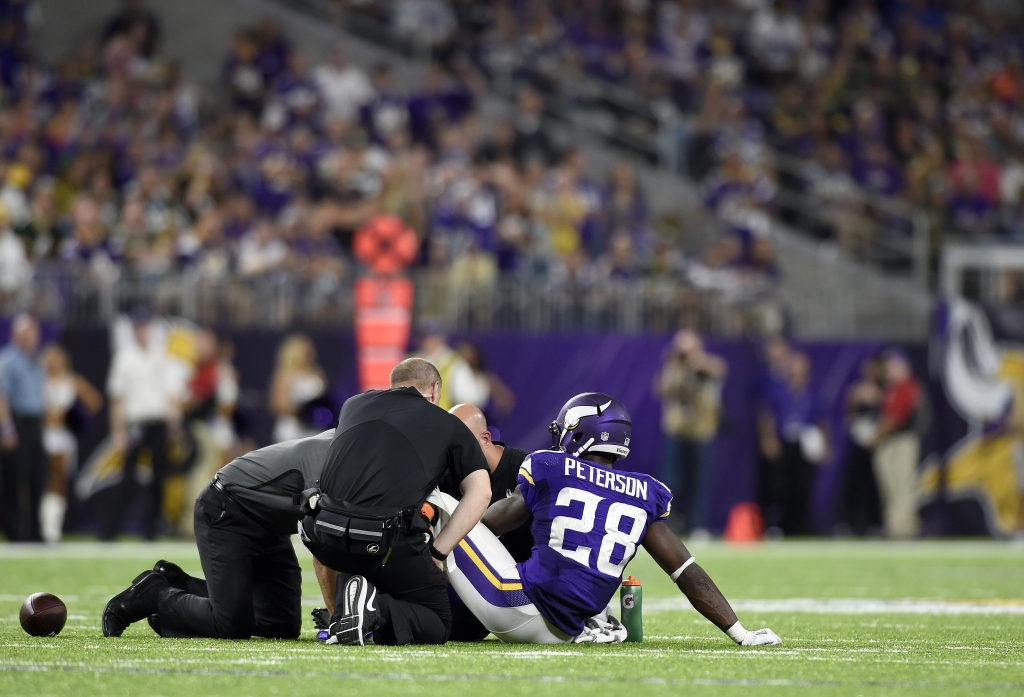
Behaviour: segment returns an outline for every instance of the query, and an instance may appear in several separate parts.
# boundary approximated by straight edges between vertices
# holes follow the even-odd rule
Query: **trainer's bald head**
[[[460,404],[448,410],[466,425],[477,440],[492,472],[496,469],[504,450],[492,442],[486,419],[482,411],[477,407],[471,404]]]
[[[487,431],[487,423],[486,418],[482,411],[477,407],[471,404],[459,404],[448,411],[458,417],[470,430],[473,434],[479,438],[481,434]]]

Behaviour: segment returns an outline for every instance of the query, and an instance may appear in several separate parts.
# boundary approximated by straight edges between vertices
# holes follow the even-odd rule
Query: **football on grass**
[[[20,621],[23,628],[29,635],[42,637],[58,635],[65,625],[67,618],[67,609],[64,603],[57,597],[49,593],[35,593],[27,598],[22,606],[20,613]]]

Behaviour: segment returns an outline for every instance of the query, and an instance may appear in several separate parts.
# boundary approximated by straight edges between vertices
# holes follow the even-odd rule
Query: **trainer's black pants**
[[[301,572],[290,537],[269,530],[245,513],[237,503],[211,484],[201,494],[195,503],[194,530],[205,578],[205,590],[199,580],[191,579],[187,590],[171,589],[161,592],[159,600],[159,634],[168,637],[203,637],[233,639],[245,639],[254,636],[273,638],[298,638],[301,626]]]
[[[157,523],[162,514],[164,483],[169,468],[168,441],[168,429],[166,421],[150,421],[132,425],[133,443],[125,455],[121,480],[116,486],[114,498],[104,517],[100,537],[105,540],[114,539],[122,530],[125,515],[130,508],[137,487],[135,474],[141,450],[145,447],[150,451],[153,477],[149,485],[143,513],[143,536],[147,539],[154,539],[157,533]]]
[[[14,414],[13,419],[19,445],[13,450],[0,452],[0,508],[3,518],[3,530],[9,541],[41,541],[39,517],[39,508],[49,469],[49,464],[43,446],[41,417]]]
[[[386,557],[352,554],[327,547],[315,541],[305,541],[306,545],[317,559],[326,566],[343,574],[364,576],[378,589],[378,603],[385,625],[373,632],[373,643],[388,645],[419,644],[444,644],[450,637],[452,626],[452,612],[447,591],[447,579],[434,563],[423,533],[402,535]]]

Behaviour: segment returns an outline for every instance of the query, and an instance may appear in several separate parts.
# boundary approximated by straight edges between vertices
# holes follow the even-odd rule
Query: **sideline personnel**
[[[518,491],[517,472],[529,453],[492,439],[485,416],[479,408],[470,404],[459,404],[449,411],[460,418],[477,438],[491,473],[492,505]],[[451,641],[483,641],[490,632],[466,606],[452,589],[449,594],[452,604],[453,624]],[[531,557],[534,541],[530,528],[532,521],[531,516],[523,525],[502,535],[499,540],[516,562],[523,562]],[[446,479],[440,490],[458,499],[461,494]]]
[[[370,631],[377,644],[445,643],[452,629],[451,609],[441,562],[480,519],[491,498],[487,463],[471,431],[456,417],[437,407],[442,382],[436,368],[424,359],[410,358],[397,365],[391,373],[391,389],[360,394],[345,402],[320,480],[319,491],[304,493],[307,515],[300,525],[300,536],[321,564],[316,566],[322,588],[338,582],[329,569],[351,576],[344,584],[339,584],[327,642],[363,645]],[[421,511],[422,503],[448,472],[460,484],[462,498],[444,531],[430,544],[429,521]]]
[[[12,342],[0,351],[0,516],[8,541],[40,541],[39,507],[48,472],[47,461],[43,445],[43,418],[45,414],[44,391],[45,375],[37,354],[40,338],[39,324],[30,315],[20,314],[12,322]]]
[[[273,638],[298,638],[301,626],[301,572],[290,537],[302,515],[297,499],[300,493],[316,484],[334,434],[333,429],[312,437],[280,443],[241,456],[222,468],[197,499],[194,514],[194,532],[206,581],[191,577],[173,563],[160,560],[152,571],[142,572],[129,588],[109,601],[101,618],[104,636],[120,636],[128,625],[148,617],[152,628],[163,637],[198,637],[245,639],[254,636]]]
[[[489,468],[492,494],[491,505],[511,495],[518,490],[517,474],[528,453],[498,441],[492,441],[486,418],[480,409],[470,404],[459,404],[448,411],[463,422],[478,441]],[[449,587],[453,621],[450,641],[482,641],[490,633]],[[518,528],[501,536],[500,542],[516,562],[526,561],[531,556],[534,542],[530,527],[532,518]],[[323,597],[329,613],[333,613],[337,593],[336,584],[326,578],[327,585],[322,586]],[[462,496],[459,486],[447,475],[440,486],[440,491],[458,500]],[[318,567],[318,562],[314,561],[314,567]],[[324,573],[318,573],[318,577],[323,577]]]
[[[491,504],[503,500],[519,489],[517,479],[519,468],[527,456],[527,452],[507,445],[503,442],[491,440],[491,436],[485,416],[479,408],[470,404],[459,404],[449,411],[466,425],[477,440],[488,464],[492,491]],[[530,520],[523,525],[501,536],[500,541],[518,563],[531,557],[534,542],[530,527]],[[459,499],[462,494],[447,477],[440,487],[441,491]]]

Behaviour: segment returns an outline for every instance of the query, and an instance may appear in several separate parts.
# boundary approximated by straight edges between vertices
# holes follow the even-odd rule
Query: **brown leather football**
[[[67,609],[64,603],[57,597],[49,593],[35,593],[28,597],[23,604],[20,613],[20,621],[23,628],[27,633],[33,636],[57,636],[65,625],[67,618]]]

